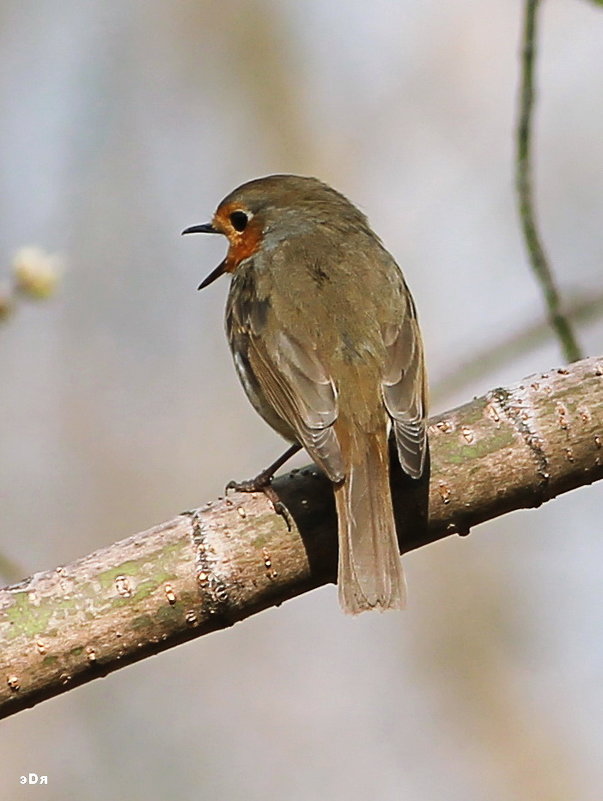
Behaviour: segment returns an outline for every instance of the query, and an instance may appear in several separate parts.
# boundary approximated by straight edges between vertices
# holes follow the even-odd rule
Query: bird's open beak
[[[226,260],[224,260],[204,279],[198,287],[198,291],[206,287],[212,283],[224,273],[226,268]],[[204,224],[196,225],[189,227],[182,231],[182,234],[199,233],[207,233],[216,234],[221,233],[210,223],[206,223]]]

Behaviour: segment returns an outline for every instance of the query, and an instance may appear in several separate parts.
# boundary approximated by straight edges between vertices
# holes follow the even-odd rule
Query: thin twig
[[[518,196],[520,220],[532,268],[541,287],[548,310],[548,319],[559,340],[566,359],[571,362],[582,358],[581,351],[569,321],[562,311],[560,298],[537,227],[534,208],[531,178],[532,171],[531,148],[532,113],[534,100],[534,63],[536,44],[536,28],[539,0],[526,0],[521,60],[521,90],[519,116],[516,137],[516,185]]]

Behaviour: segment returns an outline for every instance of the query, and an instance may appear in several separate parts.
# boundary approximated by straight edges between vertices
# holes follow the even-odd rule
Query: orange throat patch
[[[260,249],[262,238],[261,226],[253,226],[253,220],[244,231],[235,238],[230,239],[230,244],[225,263],[227,272],[234,272],[240,263],[246,259],[252,256]]]
[[[219,209],[214,218],[213,223],[216,228],[227,236],[229,243],[229,248],[224,262],[225,272],[234,273],[240,263],[253,255],[260,249],[262,242],[262,227],[259,221],[252,218],[249,222],[244,231],[240,232],[235,230],[230,220],[230,214],[239,207],[230,204]]]

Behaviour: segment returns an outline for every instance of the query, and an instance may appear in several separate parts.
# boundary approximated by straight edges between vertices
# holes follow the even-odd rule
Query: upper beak
[[[197,233],[211,233],[216,234],[221,233],[210,223],[206,223],[189,227],[182,231],[182,234]]]

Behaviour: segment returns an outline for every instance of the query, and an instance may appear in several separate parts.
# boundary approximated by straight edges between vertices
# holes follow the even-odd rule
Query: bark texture
[[[334,579],[337,560],[336,520],[331,485],[313,466],[280,477],[273,485],[291,515],[292,531],[263,494],[234,493],[56,569],[34,575],[0,591],[0,718],[194,637],[219,629]],[[415,482],[402,474],[392,453],[392,487],[401,551],[408,551],[451,534],[466,534],[477,524],[519,508],[536,507],[561,493],[603,478],[603,359],[592,358],[500,388],[429,421],[430,461],[426,477]]]

